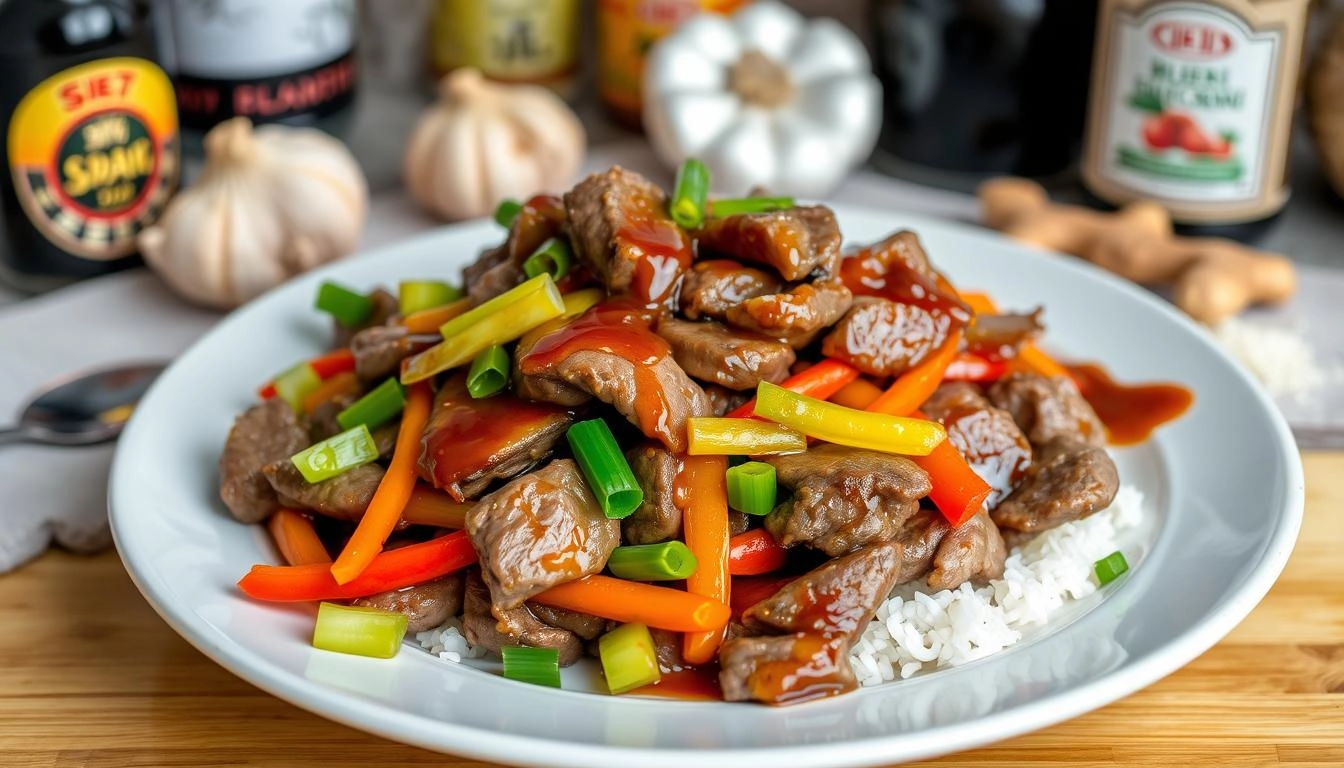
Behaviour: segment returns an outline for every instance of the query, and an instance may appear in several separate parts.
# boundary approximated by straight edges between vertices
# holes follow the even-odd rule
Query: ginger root
[[[985,224],[1020,241],[1080,257],[1127,279],[1144,284],[1170,284],[1174,303],[1196,320],[1211,325],[1254,304],[1281,302],[1291,297],[1297,287],[1294,267],[1287,258],[1221,238],[1190,238],[1173,236],[1170,218],[1160,204],[1138,200],[1111,214],[1077,206],[1052,203],[1043,187],[1026,179],[1002,178],[984,183],[979,190]]]

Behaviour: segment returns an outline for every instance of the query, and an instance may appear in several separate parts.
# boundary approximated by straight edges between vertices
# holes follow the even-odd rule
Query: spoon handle
[[[0,445],[25,442],[31,438],[22,426],[11,426],[13,427],[0,428]]]

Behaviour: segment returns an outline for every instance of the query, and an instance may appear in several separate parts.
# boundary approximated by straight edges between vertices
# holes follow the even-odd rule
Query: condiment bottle
[[[746,4],[746,0],[597,0],[597,26],[599,53],[598,86],[600,96],[609,113],[621,123],[633,128],[640,127],[642,120],[642,80],[647,53],[656,42],[679,26],[683,21],[700,12],[727,14]]]
[[[566,99],[574,96],[578,64],[579,0],[437,0],[431,18],[429,50],[431,67],[438,78],[459,67],[475,67],[489,79],[506,82],[539,84],[550,88]]]
[[[0,206],[0,278],[22,291],[36,292],[139,264],[134,237],[157,219],[177,184],[180,161],[177,116],[171,82],[154,61],[154,39],[145,4],[128,0],[9,0],[0,3]]]
[[[299,125],[314,125],[339,135],[352,120],[358,71],[354,51],[356,32],[354,0],[284,0],[280,2],[256,2],[252,0],[155,0],[162,60],[176,87],[183,129],[194,149],[209,128],[232,117],[245,116],[255,124],[278,122]]]
[[[1120,205],[1138,198],[1152,199],[1165,206],[1183,231],[1249,238],[1282,209],[1289,197],[1288,169],[1289,145],[1309,0],[1103,0],[1099,16],[1082,176],[1086,189],[1107,204]]]

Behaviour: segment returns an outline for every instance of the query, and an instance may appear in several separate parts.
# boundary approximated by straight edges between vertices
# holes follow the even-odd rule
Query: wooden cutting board
[[[296,768],[361,765],[454,768],[489,765],[393,743],[317,717],[252,688],[198,653],[157,617],[134,588],[113,552],[88,559],[53,552],[0,580],[0,767],[273,766]],[[1307,512],[1301,538],[1282,578],[1257,610],[1219,645],[1169,678],[1120,702],[1052,728],[975,751],[917,764],[923,766],[1054,766],[1076,768],[1187,766],[1333,768],[1344,765],[1344,453],[1307,454]]]

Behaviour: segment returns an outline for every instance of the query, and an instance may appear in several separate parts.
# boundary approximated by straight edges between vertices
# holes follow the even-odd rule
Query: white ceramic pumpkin
[[[440,100],[424,111],[405,150],[403,173],[408,192],[421,205],[445,219],[454,220],[489,215],[503,198],[526,198],[538,192],[560,190],[570,185],[582,162],[586,145],[585,130],[576,115],[558,96],[541,86],[500,84],[486,81],[478,70],[464,68],[448,73],[440,83]]]
[[[206,164],[197,182],[174,198],[159,221],[139,234],[138,245],[147,263],[178,293],[197,303],[219,308],[231,308],[249,300],[290,277],[352,252],[358,243],[367,211],[368,185],[356,160],[340,141],[316,129],[271,125],[254,129],[246,118],[234,118],[215,127],[205,137]]]
[[[808,20],[778,2],[755,2],[730,17],[706,14],[692,18],[653,48],[645,71],[644,126],[662,163],[673,169],[688,157],[698,157],[711,169],[715,191],[740,195],[757,186],[774,193],[819,198],[833,190],[850,170],[868,157],[875,143],[881,120],[881,85],[872,74],[867,50],[851,32],[832,19]]]

